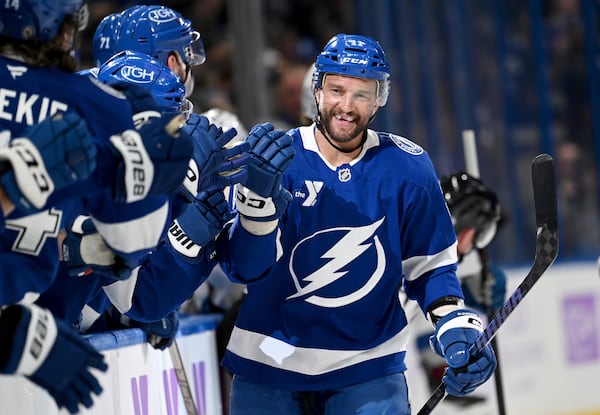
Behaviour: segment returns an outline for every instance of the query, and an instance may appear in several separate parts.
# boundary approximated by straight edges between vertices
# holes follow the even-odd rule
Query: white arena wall
[[[597,385],[600,372],[600,276],[596,262],[555,264],[541,278],[509,317],[496,336],[504,386],[506,413],[510,415],[600,415],[600,393]],[[133,329],[90,336],[90,341],[105,355],[110,367],[109,371],[98,375],[105,390],[91,410],[81,410],[82,415],[184,415],[186,411],[174,374],[169,353],[155,350],[145,343],[141,331]],[[214,332],[219,316],[200,316],[182,318],[178,341],[199,415],[222,415],[222,408]],[[52,399],[30,382],[20,378],[0,376],[0,415],[44,415],[67,414],[67,410],[58,411]],[[491,380],[474,394],[488,398],[484,404],[459,410],[443,402],[432,414],[497,415],[494,384]],[[408,375],[413,412],[417,412],[429,396],[419,369],[413,343],[409,345]],[[506,269],[509,280],[509,295],[517,287],[527,272],[527,268]]]

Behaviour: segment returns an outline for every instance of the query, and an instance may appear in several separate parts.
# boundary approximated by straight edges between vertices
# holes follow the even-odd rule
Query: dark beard
[[[355,125],[349,135],[341,136],[333,133],[330,128],[333,115],[334,114],[330,111],[321,114],[320,121],[322,126],[327,133],[331,141],[340,144],[345,144],[350,142],[358,137],[362,135],[363,131],[367,128],[367,123],[363,123],[361,118],[357,116],[355,121]]]

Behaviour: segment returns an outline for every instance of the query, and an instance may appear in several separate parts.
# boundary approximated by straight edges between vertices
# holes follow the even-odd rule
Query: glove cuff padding
[[[149,194],[154,176],[154,168],[153,163],[144,145],[142,138],[138,132],[134,130],[127,130],[119,134],[110,137],[110,141],[122,159],[122,163],[119,163],[119,170],[123,170],[117,177],[123,177],[123,183],[116,183],[117,189],[117,195],[125,195],[125,201],[129,203],[144,199]]]
[[[12,140],[9,148],[0,148],[0,160],[6,160],[11,164],[12,170],[4,174],[1,179],[4,190],[13,203],[26,212],[30,212],[41,208],[45,205],[48,198],[53,192],[55,188],[54,182],[51,177],[46,168],[42,155],[33,143],[28,138],[17,138]]]
[[[208,244],[213,242],[217,236],[222,230],[225,223],[231,218],[232,214],[226,201],[222,189],[218,188],[214,188],[209,191],[201,192],[195,200],[187,206],[183,213],[176,218],[168,230],[168,237],[170,245],[179,253],[190,259],[195,259],[200,255],[202,248]]]
[[[437,322],[435,335],[430,337],[431,348],[437,353],[446,359],[450,367],[461,367],[468,363],[470,357],[468,351],[469,346],[474,342],[483,330],[483,325],[482,321],[477,314],[472,311],[465,309],[459,309],[451,312],[447,314]]]
[[[177,219],[175,219],[169,228],[167,233],[170,245],[178,252],[184,256],[193,259],[199,256],[203,246],[211,240],[212,238],[208,240],[204,240],[200,243],[196,242],[193,237],[187,234]]]
[[[279,191],[271,197],[265,197],[261,196],[252,190],[243,185],[236,185],[236,208],[238,213],[246,219],[256,222],[272,222],[278,220],[283,214],[292,198],[290,193],[285,189],[280,187]]]
[[[471,329],[475,330],[479,333],[483,332],[483,324],[481,318],[473,311],[463,309],[461,310],[456,310],[449,313],[440,319],[436,326],[436,335],[438,340],[449,330],[458,328],[459,329]]]
[[[16,305],[7,307],[2,313],[2,318],[16,318],[17,322],[12,337],[12,348],[6,366],[3,370],[3,373],[16,373],[24,375],[30,375],[39,370],[48,356],[55,344],[57,337],[57,328],[54,318],[49,310],[33,305],[27,306]]]

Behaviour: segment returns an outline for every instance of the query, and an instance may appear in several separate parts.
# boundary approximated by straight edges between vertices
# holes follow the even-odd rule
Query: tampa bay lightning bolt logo
[[[290,273],[296,286],[297,292],[287,298],[288,300],[304,296],[306,302],[319,306],[329,308],[341,307],[356,302],[368,294],[377,284],[383,276],[386,265],[385,253],[379,238],[375,233],[384,221],[385,217],[369,225],[356,227],[340,227],[323,230],[306,237],[297,244],[292,251],[289,264]],[[306,264],[303,253],[303,248],[309,244],[313,250],[315,245],[325,247],[321,259],[325,262],[318,269],[312,270],[306,275],[297,275],[296,270],[303,269],[301,264]],[[334,283],[345,289],[335,290],[339,295],[332,297],[318,292],[329,289]],[[346,276],[354,282],[361,280],[349,289],[346,281],[342,278]],[[361,261],[361,257],[371,259]],[[365,264],[373,265],[370,269]]]
[[[421,155],[424,151],[422,147],[408,139],[394,134],[389,134],[390,139],[401,149],[406,152],[413,155]]]

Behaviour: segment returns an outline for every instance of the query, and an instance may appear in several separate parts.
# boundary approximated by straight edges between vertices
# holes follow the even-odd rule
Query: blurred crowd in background
[[[515,0],[437,2],[429,0],[422,1],[262,0],[178,0],[158,2],[96,0],[90,3],[90,22],[82,39],[80,60],[82,67],[92,66],[91,47],[94,30],[103,17],[135,4],[163,4],[182,13],[200,33],[206,50],[206,62],[194,70],[195,90],[190,98],[198,113],[217,106],[238,113],[244,100],[234,82],[234,57],[246,43],[236,41],[231,15],[236,6],[252,4],[260,8],[262,26],[251,28],[264,36],[264,49],[256,52],[266,71],[266,91],[255,90],[256,94],[266,94],[267,112],[265,120],[241,119],[248,124],[268,120],[280,128],[290,128],[299,124],[302,81],[317,53],[333,34],[343,32],[370,35],[379,40],[393,66],[391,106],[374,120],[376,127],[406,136],[424,146],[430,154],[440,175],[464,167],[460,135],[462,128],[476,128],[482,178],[497,191],[507,209],[505,229],[490,248],[497,262],[507,264],[527,262],[534,256],[534,220],[530,182],[530,163],[535,154],[547,151],[555,158],[559,180],[559,201],[561,248],[559,260],[595,259],[600,251],[600,186],[598,166],[600,162],[600,95],[600,67],[600,0],[545,0],[526,2]]]

